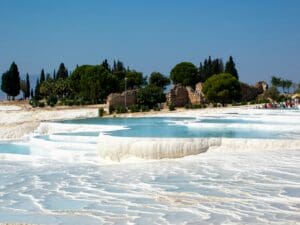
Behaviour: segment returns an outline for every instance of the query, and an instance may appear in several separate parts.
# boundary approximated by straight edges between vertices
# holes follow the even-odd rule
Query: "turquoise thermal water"
[[[110,132],[107,133],[113,136],[130,137],[163,137],[172,138],[176,137],[185,138],[208,137],[244,138],[275,139],[286,138],[287,133],[282,134],[281,129],[264,129],[264,126],[287,126],[283,123],[265,122],[255,119],[251,120],[235,118],[210,117],[194,119],[196,118],[184,118],[150,117],[148,118],[103,118],[105,119],[98,118],[64,121],[64,123],[71,124],[82,124],[86,125],[90,124],[113,125],[120,125],[125,127],[128,129],[124,129]],[[89,135],[94,136],[98,136],[99,133],[95,132],[91,133],[82,132],[80,133],[74,133],[70,135],[80,135],[84,136]],[[290,134],[294,134],[291,129]],[[63,132],[62,135],[66,135]]]

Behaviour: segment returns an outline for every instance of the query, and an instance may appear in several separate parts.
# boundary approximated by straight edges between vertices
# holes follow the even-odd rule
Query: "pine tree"
[[[30,82],[29,75],[27,72],[26,77],[26,87],[25,98],[29,98],[30,96]]]
[[[64,63],[61,63],[59,67],[58,71],[56,75],[56,79],[63,78],[61,79],[66,79],[68,76],[68,71],[65,66]]]
[[[226,64],[225,69],[225,73],[228,73],[232,75],[237,79],[239,79],[238,73],[236,67],[235,69],[235,64],[233,60],[232,56],[230,56],[228,62]]]

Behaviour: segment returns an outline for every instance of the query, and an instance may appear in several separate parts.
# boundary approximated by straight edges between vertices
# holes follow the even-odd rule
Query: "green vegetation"
[[[146,86],[145,87],[138,90],[137,95],[137,104],[139,105],[146,106],[150,109],[153,109],[153,107],[157,106],[158,103],[161,103],[165,101],[166,100],[165,95],[163,92],[163,89],[152,84]]]
[[[105,113],[104,108],[102,107],[100,107],[98,111],[98,113],[99,117],[103,117]]]
[[[140,106],[136,104],[132,105],[130,107],[130,112],[133,113],[141,111],[140,110]]]
[[[153,74],[152,72],[149,79],[149,83],[150,85],[154,85],[163,89],[165,89],[166,86],[170,84],[170,79],[161,74],[162,73],[157,72],[153,72]]]
[[[227,103],[230,103],[234,101],[239,101],[241,97],[241,87],[239,81],[233,76],[230,74],[224,73],[222,74],[214,75],[211,77],[204,83],[203,92],[208,100],[211,102],[216,103],[220,103],[224,105]]]
[[[173,103],[169,104],[168,108],[169,106],[169,111],[175,111],[176,109],[174,104]]]
[[[11,96],[13,101],[17,95],[18,96],[20,92],[20,78],[19,71],[17,66],[14,61],[11,65],[9,70],[4,73],[3,73],[2,77],[1,90],[7,94],[7,99],[10,99]]]
[[[230,56],[228,62],[226,63],[225,70],[224,72],[227,73],[231,74],[233,76],[238,80],[239,78],[237,70],[235,66],[235,64],[233,60],[232,56]]]
[[[200,81],[200,78],[198,74],[197,69],[195,65],[189,62],[184,62],[177,64],[171,71],[170,78],[173,82],[175,84],[179,84],[179,83],[185,86],[195,86],[196,83]]]
[[[290,80],[283,79],[279,77],[272,76],[271,78],[271,82],[272,86],[273,86],[277,89],[279,87],[283,88],[282,89],[282,91],[284,94],[286,89],[287,89],[287,93],[291,92],[290,91],[290,89],[293,84],[294,83]]]
[[[199,82],[203,82],[204,85],[202,90],[206,98],[203,104],[193,105],[188,103],[185,108],[190,109],[203,108],[212,103],[212,106],[225,105],[231,103],[234,105],[253,104],[257,102],[265,102],[271,99],[279,101],[283,100],[287,97],[278,92],[279,87],[284,92],[290,93],[290,89],[293,88],[294,92],[300,92],[299,84],[294,83],[290,80],[285,79],[273,76],[271,81],[272,86],[268,91],[264,91],[261,84],[254,86],[239,82],[239,75],[234,61],[231,55],[225,65],[225,67],[222,59],[218,58],[212,59],[210,56],[200,63],[198,69],[192,62],[182,62],[177,64],[170,72],[170,78],[158,72],[152,72],[148,79],[142,73],[124,66],[123,62],[119,61],[113,61],[112,67],[106,59],[99,65],[77,65],[74,71],[70,74],[64,63],[60,63],[58,69],[53,72],[52,76],[41,69],[40,75],[36,82],[35,88],[31,88],[30,82],[28,73],[25,80],[20,80],[19,70],[17,66],[13,61],[9,70],[2,74],[1,90],[7,94],[7,99],[14,99],[22,90],[23,99],[27,99],[31,98],[30,104],[34,107],[44,107],[45,103],[52,107],[58,104],[67,106],[93,104],[104,103],[110,93],[120,93],[125,90],[135,90],[136,96],[136,104],[132,105],[127,108],[121,105],[117,106],[110,106],[109,113],[123,113],[128,111],[133,112],[156,110],[160,110],[160,103],[166,102],[166,96],[164,91],[170,83],[194,87]],[[175,110],[175,105],[169,104],[169,110]]]
[[[224,67],[223,62],[222,60],[217,58],[212,60],[210,56],[209,55],[208,59],[205,59],[203,63],[201,61],[200,63],[199,72],[200,80],[203,82],[207,80],[210,77],[215,74],[219,74],[224,72]]]

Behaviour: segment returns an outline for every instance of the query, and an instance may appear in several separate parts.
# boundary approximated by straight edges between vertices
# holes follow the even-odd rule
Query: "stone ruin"
[[[260,81],[256,83],[255,86],[258,90],[259,94],[261,94],[267,91],[268,89],[268,84],[264,81]]]
[[[108,107],[113,106],[125,106],[125,94],[126,94],[126,106],[129,107],[132,105],[136,104],[137,99],[136,94],[137,96],[137,90],[127,90],[126,93],[124,92],[122,93],[111,93],[107,98],[107,103]]]
[[[174,86],[167,95],[167,103],[168,105],[172,104],[176,107],[183,107],[188,104],[200,104],[204,102],[205,101],[203,93],[202,94],[203,83],[197,83],[195,87],[195,89],[191,87],[186,87],[179,84],[174,85]]]

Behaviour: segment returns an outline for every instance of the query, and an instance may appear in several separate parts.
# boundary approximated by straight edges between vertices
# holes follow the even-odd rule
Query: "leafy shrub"
[[[221,73],[223,74],[214,75],[208,78],[205,82],[203,88],[203,92],[207,100],[214,103],[220,103],[223,105],[227,103],[231,103],[233,101],[239,101],[241,97],[241,86],[239,82],[235,77],[230,74],[226,73]]]
[[[33,99],[29,101],[29,103],[32,107],[36,108],[34,107],[45,107],[45,103],[44,102],[40,102],[37,100]]]
[[[109,108],[109,114],[111,114],[115,111],[115,107],[112,105],[110,105]]]
[[[67,106],[73,106],[74,104],[74,100],[67,100],[66,103]]]
[[[172,102],[169,106],[169,111],[173,111],[176,110],[175,106]]]
[[[128,111],[126,107],[121,105],[118,106],[117,105],[115,111],[116,109],[116,113],[120,114],[121,113],[127,113]]]
[[[190,104],[186,104],[185,107],[187,109],[196,109],[203,108],[203,105],[201,104],[194,104],[188,103]]]
[[[49,96],[47,99],[47,105],[53,107],[56,105],[58,100],[56,96]]]
[[[161,103],[165,101],[166,99],[166,97],[164,93],[163,94],[163,89],[154,85],[148,85],[143,88],[139,89],[137,93],[137,103],[142,106],[142,105],[147,106],[151,109],[152,108],[156,106],[157,106],[158,103]]]
[[[142,112],[146,112],[150,111],[149,107],[144,105],[141,106],[141,110]]]
[[[192,108],[192,104],[189,103],[185,105],[184,108],[187,109],[191,109]]]
[[[153,110],[156,111],[161,111],[160,107],[154,107]]]
[[[38,102],[38,107],[42,107],[40,108],[45,107],[45,103],[43,102]]]
[[[100,107],[98,111],[98,113],[99,117],[103,117],[105,113],[104,108],[102,107]]]
[[[35,108],[36,107],[38,106],[38,101],[34,99],[31,99],[29,102],[30,105]]]
[[[130,112],[135,113],[135,112],[139,112],[140,110],[140,109],[139,105],[131,105],[130,108]]]

